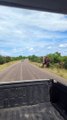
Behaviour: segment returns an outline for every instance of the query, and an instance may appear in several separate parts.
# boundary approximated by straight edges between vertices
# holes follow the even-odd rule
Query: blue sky
[[[38,11],[23,9],[8,7],[0,6],[0,54],[3,55],[15,56],[22,55],[32,55],[34,54],[40,56],[45,55],[51,53],[53,53],[57,51],[61,53],[63,55],[67,55],[67,15],[54,13],[50,13],[46,12]]]

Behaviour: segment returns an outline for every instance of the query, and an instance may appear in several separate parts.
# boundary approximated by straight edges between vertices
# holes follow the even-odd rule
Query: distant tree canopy
[[[32,61],[32,62],[36,62],[41,63],[43,61],[42,58],[34,55],[30,56],[28,56],[28,59]]]
[[[6,62],[6,58],[5,57],[0,55],[0,64],[2,64]]]
[[[0,64],[9,63],[7,62],[18,60],[26,59],[28,57],[23,56],[13,57],[8,56],[4,56],[0,55]]]
[[[7,56],[6,55],[5,60],[7,62],[9,62],[13,59],[11,57]]]

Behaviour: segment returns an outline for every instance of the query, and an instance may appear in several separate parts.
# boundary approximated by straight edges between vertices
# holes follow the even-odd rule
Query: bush
[[[56,52],[57,53],[51,54],[46,55],[48,56],[52,64],[53,63],[58,63],[62,61],[62,59],[60,58],[62,58],[60,53]]]
[[[28,59],[33,62],[36,62],[41,63],[42,61],[42,57],[37,57],[39,56],[31,55],[33,56],[29,56]]]
[[[6,63],[11,61],[11,57],[7,56],[6,57]]]
[[[64,64],[64,68],[67,69],[67,61],[65,61]]]
[[[4,64],[6,61],[5,57],[4,57],[0,55],[0,64]]]

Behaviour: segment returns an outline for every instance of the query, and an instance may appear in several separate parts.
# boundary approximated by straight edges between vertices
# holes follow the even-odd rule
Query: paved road
[[[19,62],[11,66],[5,70],[1,72],[0,73],[0,82],[8,82],[9,80],[9,82],[13,81],[26,80],[41,79],[54,79],[60,81],[66,81],[64,79],[54,74],[47,71],[45,70],[47,69],[42,70],[34,65],[30,64],[31,63],[27,60],[23,60],[25,61]]]

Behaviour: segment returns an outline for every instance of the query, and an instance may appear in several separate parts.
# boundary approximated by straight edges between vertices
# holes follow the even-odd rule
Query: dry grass
[[[42,68],[42,64],[41,63],[31,62],[33,64],[39,67],[40,68],[44,69],[42,70],[46,69],[50,72],[52,73],[56,73],[55,74],[60,76],[66,79],[67,79],[67,70],[65,69],[55,67],[45,68],[46,67]]]
[[[33,64],[41,68],[42,64],[41,63],[31,62]]]
[[[10,66],[18,62],[19,61],[13,61],[11,62],[10,62],[0,65],[0,71],[2,71],[9,67]]]
[[[67,70],[66,69],[56,68],[49,68],[49,71],[54,73],[66,79],[67,79]]]

